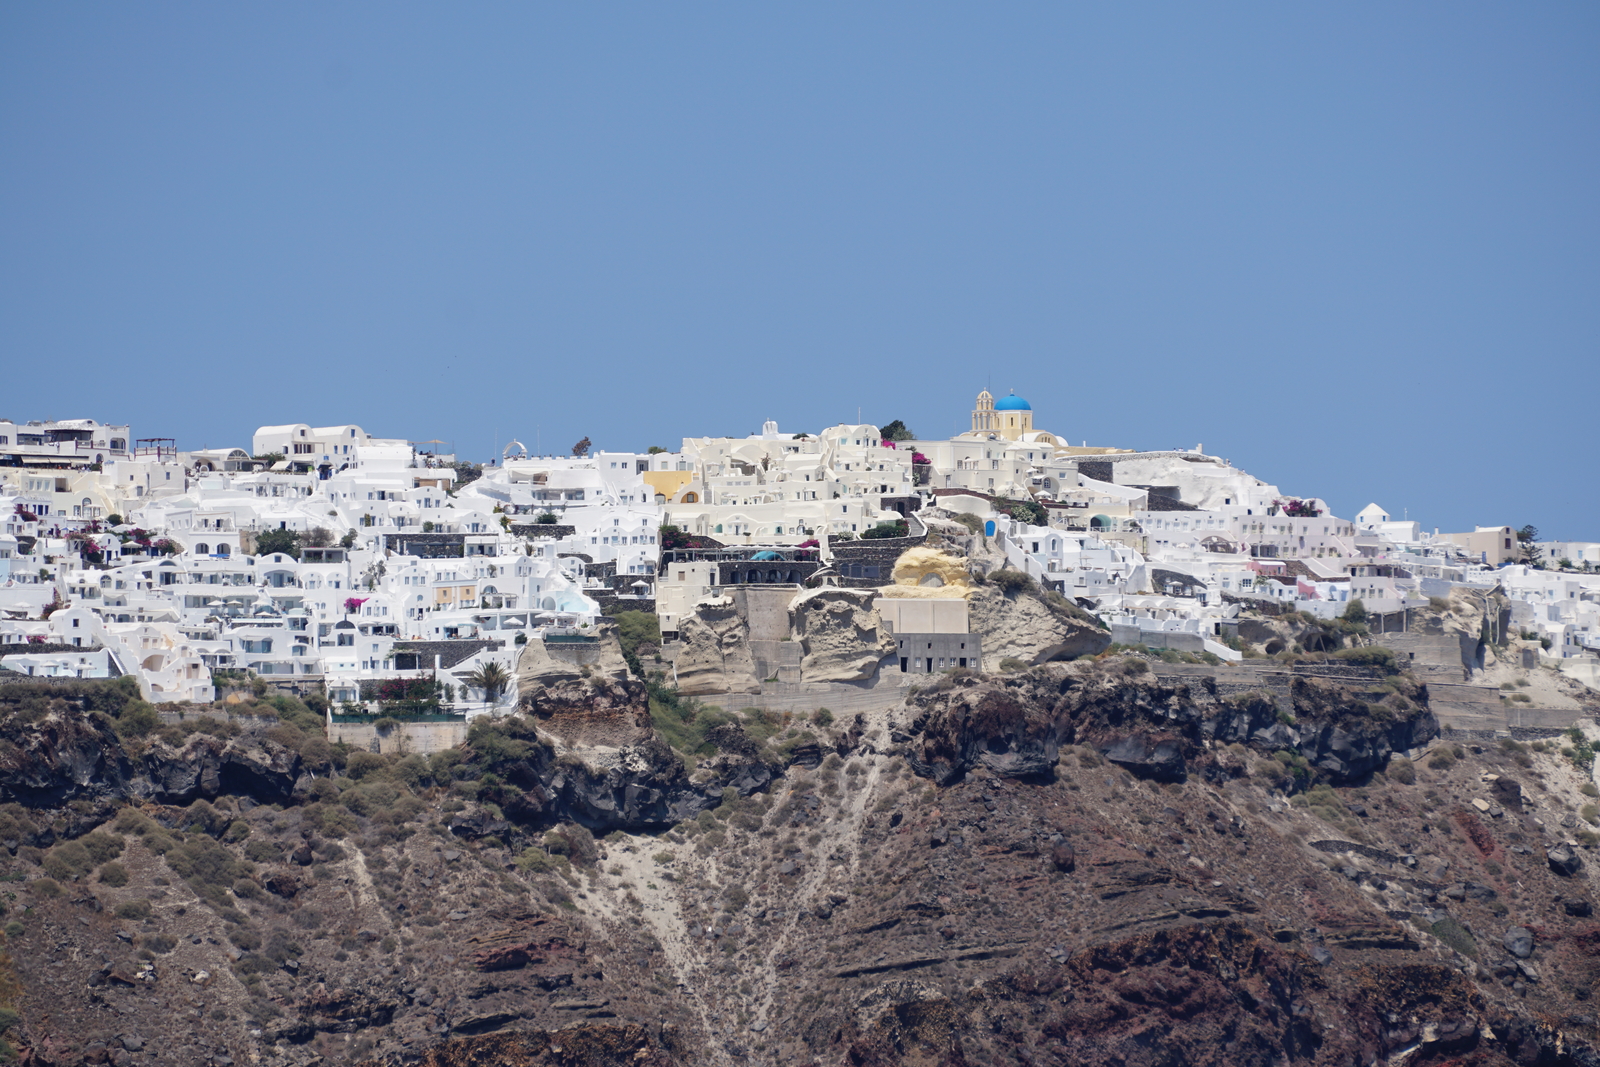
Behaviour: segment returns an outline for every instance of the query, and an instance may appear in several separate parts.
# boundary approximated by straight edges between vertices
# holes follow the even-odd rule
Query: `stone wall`
[[[758,586],[729,589],[725,592],[732,597],[737,611],[746,620],[750,641],[781,641],[791,636],[790,627],[789,605],[800,590],[797,585],[781,586]]]
[[[449,669],[484,650],[499,647],[503,642],[487,640],[449,640],[445,641],[415,641],[397,642],[392,646],[395,657],[395,669],[429,670],[435,668],[435,656],[439,656],[438,669]],[[412,656],[416,658],[410,666],[403,665],[400,658],[404,656]]]
[[[99,644],[80,646],[56,642],[36,643],[17,642],[0,644],[0,657],[16,655],[83,654],[101,651],[105,647]]]
[[[654,597],[646,598],[629,597],[625,598],[613,594],[599,593],[589,593],[590,598],[596,601],[603,615],[613,617],[620,611],[641,611],[651,613],[656,613],[656,601]]]
[[[732,694],[722,698],[705,698],[707,703],[734,709],[755,708],[769,712],[807,715],[820,708],[826,708],[834,714],[836,721],[860,714],[889,711],[903,706],[913,681],[922,681],[910,675],[900,675],[897,668],[892,673],[885,669],[883,683],[872,687],[843,684],[801,684],[765,683],[755,692]]]
[[[1197,653],[1204,651],[1204,635],[1181,631],[1165,631],[1147,630],[1123,624],[1112,624],[1111,631],[1113,643],[1125,645],[1143,645],[1150,648],[1167,649]]]
[[[1172,512],[1195,511],[1200,510],[1197,506],[1185,503],[1178,499],[1172,497],[1157,495],[1152,492],[1147,497],[1146,510],[1150,512]],[[1129,488],[1138,488],[1136,485]]]
[[[465,556],[465,535],[457,533],[419,533],[415,534],[383,534],[383,547],[399,554],[427,558],[455,558]]]
[[[566,524],[513,523],[510,527],[510,531],[517,536],[532,539],[544,539],[548,538],[563,539],[573,536],[576,532],[575,526]]]
[[[912,529],[919,531],[907,537],[857,540],[831,543],[834,569],[839,572],[839,585],[852,588],[874,588],[891,583],[894,564],[907,549],[922,545],[927,539],[926,529],[917,522]],[[877,577],[851,573],[855,568],[877,567]]]
[[[749,643],[755,666],[755,675],[762,681],[771,680],[784,683],[799,683],[802,677],[803,645],[791,640],[760,640],[752,638]]]
[[[781,584],[794,585],[803,584],[821,566],[820,562],[778,560],[766,561],[744,560],[724,560],[718,562],[718,581],[720,586],[729,587],[751,584]]]
[[[370,723],[331,723],[328,728],[330,743],[343,742],[360,751],[391,753],[411,753],[427,755],[463,746],[467,735],[467,722],[462,719],[448,722],[403,722],[380,735],[376,727]]]
[[[1097,460],[1079,459],[1076,464],[1078,473],[1093,480],[1110,483],[1114,482],[1114,464],[1108,460]]]

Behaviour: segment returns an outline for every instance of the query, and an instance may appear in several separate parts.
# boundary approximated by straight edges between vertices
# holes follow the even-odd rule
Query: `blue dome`
[[[994,411],[1021,411],[1026,410],[1031,411],[1031,405],[1024,399],[1012,394],[994,403]]]

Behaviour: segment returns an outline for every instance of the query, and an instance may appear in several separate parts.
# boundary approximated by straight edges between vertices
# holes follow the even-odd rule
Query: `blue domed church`
[[[978,395],[975,408],[972,413],[972,434],[997,434],[1004,439],[1014,441],[1033,430],[1032,408],[1029,402],[1013,393],[997,401],[986,389]]]

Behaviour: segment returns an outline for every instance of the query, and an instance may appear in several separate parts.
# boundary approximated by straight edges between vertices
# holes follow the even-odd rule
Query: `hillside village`
[[[1320,651],[1339,626],[1372,634],[1434,686],[1440,718],[1482,728],[1570,723],[1571,700],[1500,691],[1496,667],[1547,668],[1542,677],[1600,688],[1600,543],[1550,543],[1509,525],[1431,533],[1372,504],[1352,517],[1335,516],[1316,495],[1294,496],[1197,447],[1149,452],[1072,443],[1038,426],[1026,399],[983,392],[974,400],[969,430],[949,439],[918,439],[900,423],[790,432],[770,422],[748,438],[685,438],[676,451],[612,452],[582,442],[567,456],[536,456],[514,440],[490,464],[471,464],[431,443],[376,437],[360,426],[263,425],[245,447],[180,451],[173,441],[86,419],[0,425],[0,669],[28,677],[136,678],[142,698],[155,705],[203,704],[243,683],[326,697],[330,725],[399,708],[395,693],[421,694],[428,713],[461,718],[513,710],[540,662],[580,663],[618,617],[643,618],[652,668],[689,694],[740,693],[751,704],[811,701],[818,686],[888,693],[954,667],[1001,671],[1064,655],[1060,649],[1011,646],[1004,630],[982,634],[967,590],[937,592],[946,582],[1027,581],[1098,619],[1115,643],[1216,665]],[[831,589],[860,609],[854,646],[830,651],[789,622],[794,607]],[[895,568],[917,551],[962,560],[962,576],[924,565],[913,587]],[[742,661],[711,650],[734,626]]]
[[[405,1067],[733,1064],[1546,1064],[1597,1063],[1600,681],[1600,543],[1551,543],[1510,525],[1431,533],[1372,504],[1348,519],[1195,449],[1140,451],[1070,442],[1036,426],[1027,400],[981,392],[959,436],[922,440],[901,423],[683,440],[678,449],[535,456],[514,440],[491,463],[469,463],[443,442],[376,438],[359,426],[264,425],[245,447],[191,451],[88,420],[0,425],[0,1024],[0,1057],[35,1063]]]

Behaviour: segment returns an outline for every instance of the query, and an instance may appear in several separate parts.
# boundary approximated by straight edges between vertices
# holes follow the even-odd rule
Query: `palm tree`
[[[486,703],[494,704],[502,692],[506,690],[512,679],[508,671],[497,662],[490,661],[485,663],[468,674],[465,678],[467,684],[484,692]]]

